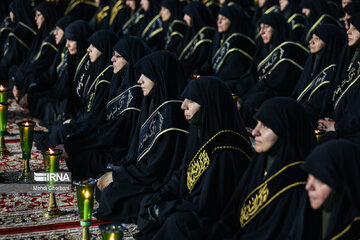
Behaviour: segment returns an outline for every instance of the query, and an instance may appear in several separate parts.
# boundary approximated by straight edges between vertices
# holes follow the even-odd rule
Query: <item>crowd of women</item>
[[[360,233],[360,148],[360,0],[219,0],[185,1],[179,0],[46,0],[1,0],[0,53],[0,83],[6,86],[19,105],[31,112],[48,131],[34,133],[36,147],[42,150],[52,147],[60,148],[74,179],[98,178],[96,196],[99,206],[94,215],[100,220],[137,223],[139,231],[135,239],[360,239]],[[322,141],[316,141],[315,131],[323,133]]]

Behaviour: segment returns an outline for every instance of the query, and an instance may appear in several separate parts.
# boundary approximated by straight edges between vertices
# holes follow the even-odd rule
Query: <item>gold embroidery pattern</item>
[[[240,221],[241,227],[244,227],[249,220],[250,220],[251,216],[255,215],[260,209],[261,206],[267,201],[269,194],[269,189],[267,188],[267,184],[264,185],[264,186],[260,188],[258,192],[255,196],[248,200],[248,203],[242,207],[241,212]]]
[[[332,238],[331,239],[331,240],[335,240],[340,238],[341,237],[347,232],[351,229],[352,225],[357,221],[360,221],[360,216],[356,216],[358,217],[355,217],[351,223],[340,233],[334,237]]]
[[[103,20],[106,16],[108,16],[109,13],[108,12],[110,8],[110,6],[105,6],[105,7],[101,9],[101,11],[97,14],[96,19],[97,17],[97,23],[100,23],[102,19]]]
[[[207,171],[206,170],[210,165],[210,159],[208,155],[204,149],[199,155],[196,161],[191,161],[191,163],[189,165],[187,172],[187,186],[190,192],[191,192],[197,181],[199,179],[203,172]]]

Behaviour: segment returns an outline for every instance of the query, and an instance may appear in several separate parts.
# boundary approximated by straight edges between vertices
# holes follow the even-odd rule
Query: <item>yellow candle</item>
[[[83,210],[84,214],[83,218],[85,218],[82,220],[89,220],[88,211],[89,213],[89,198],[88,200],[89,195],[90,195],[88,191],[86,191],[84,195],[85,195],[84,206]]]
[[[109,239],[110,240],[115,240],[115,233],[111,233],[111,235]]]

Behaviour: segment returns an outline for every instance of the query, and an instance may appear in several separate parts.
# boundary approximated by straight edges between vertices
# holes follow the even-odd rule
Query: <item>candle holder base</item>
[[[0,136],[0,156],[5,156],[10,155],[10,153],[7,149],[5,143],[4,136],[2,136],[4,135]]]
[[[89,227],[85,226],[83,226],[82,229],[82,233],[81,240],[90,240],[90,238]]]
[[[43,216],[49,218],[58,217],[62,215],[62,211],[59,210],[57,204],[56,205],[56,200],[55,193],[51,192],[49,195],[49,199],[48,204],[47,211],[43,213]]]
[[[34,179],[33,174],[30,169],[30,166],[29,159],[25,159],[24,164],[23,171],[18,179],[19,182],[30,183],[34,182]]]

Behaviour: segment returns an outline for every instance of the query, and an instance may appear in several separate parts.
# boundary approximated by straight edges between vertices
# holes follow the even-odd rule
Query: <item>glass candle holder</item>
[[[86,180],[80,181],[75,181],[73,182],[76,187],[77,196],[77,200],[78,210],[80,218],[80,224],[83,228],[82,239],[90,239],[89,233],[89,229],[88,229],[91,224],[91,216],[93,208],[94,196],[94,191],[96,184],[97,180],[91,178]]]
[[[107,223],[109,224],[103,224],[99,226],[100,232],[101,230],[101,235],[103,240],[121,240],[123,237],[124,228],[122,225]]]
[[[33,177],[30,169],[30,165],[29,161],[31,156],[31,152],[33,141],[33,131],[35,126],[35,122],[31,121],[23,121],[19,123],[18,124],[20,132],[20,140],[22,152],[23,159],[25,160],[24,162],[24,166],[23,171],[19,178],[19,181],[24,182],[31,182],[33,181]]]
[[[5,86],[1,85],[0,86],[0,103],[6,103],[8,99],[8,90]]]
[[[318,142],[319,143],[321,143],[323,139],[323,137],[325,133],[325,131],[319,130],[315,130],[315,135]]]
[[[6,132],[7,124],[8,106],[10,104],[0,102],[0,156],[5,156],[10,154],[10,153],[7,149],[5,144],[5,140],[4,137]]]
[[[62,153],[62,151],[57,149],[53,149],[55,150],[49,148],[48,150],[42,152],[43,157],[44,159],[45,171],[49,173],[55,173],[59,172],[59,160]],[[62,213],[58,208],[56,201],[56,197],[54,192],[50,191],[49,192],[48,204],[46,212],[45,211],[43,215],[46,217],[52,218],[53,217],[57,217],[62,215]],[[52,180],[48,183],[52,185],[56,183]]]

